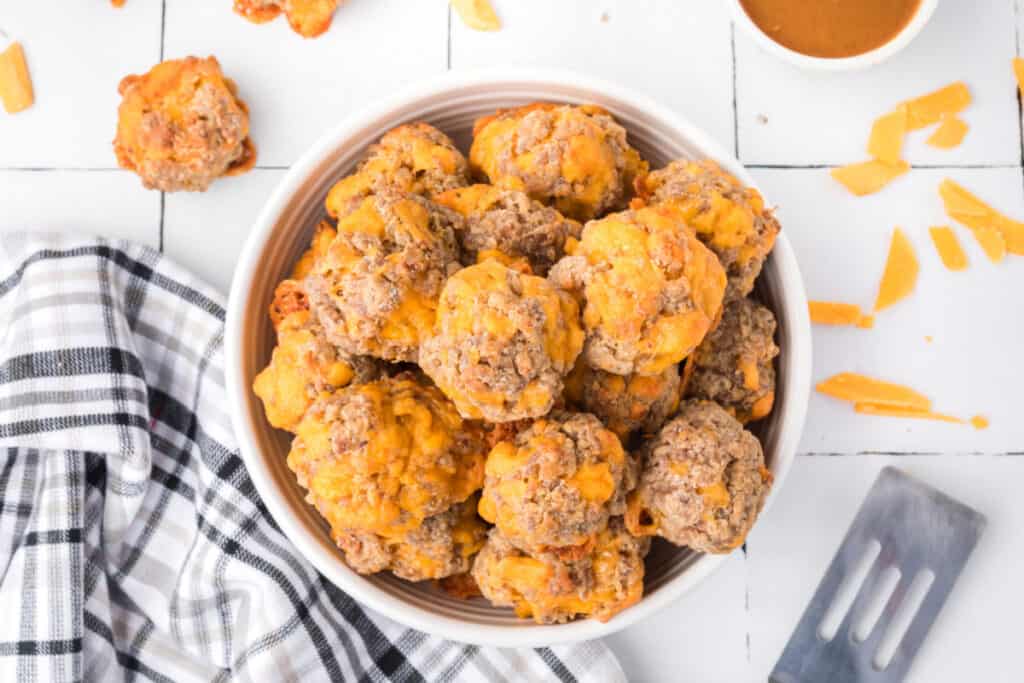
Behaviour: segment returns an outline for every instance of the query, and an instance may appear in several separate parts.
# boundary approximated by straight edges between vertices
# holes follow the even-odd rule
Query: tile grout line
[[[730,21],[730,43],[732,66],[732,105],[734,120],[733,133],[734,141],[734,156],[737,160],[740,159],[738,130],[738,110],[737,65],[735,35],[735,22]]]
[[[446,52],[446,70],[450,71],[452,62],[452,10],[450,2],[447,6],[447,29]]]
[[[166,192],[160,191],[160,202],[158,247],[160,254],[164,253],[164,244],[165,208]],[[160,62],[164,62],[165,42],[166,12],[166,0],[161,0],[160,48],[159,57]]]

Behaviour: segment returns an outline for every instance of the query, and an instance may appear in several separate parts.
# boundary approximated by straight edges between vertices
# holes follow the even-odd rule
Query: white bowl
[[[598,104],[608,109],[629,131],[631,142],[655,168],[675,157],[712,158],[747,184],[755,184],[741,165],[704,134],[680,116],[658,104],[619,87],[575,74],[542,70],[454,72],[416,86],[348,118],[322,137],[288,172],[268,200],[250,234],[236,269],[229,301],[226,326],[227,384],[232,420],[244,460],[257,489],[279,526],[298,549],[324,576],[362,603],[408,626],[457,641],[507,647],[538,646],[596,638],[610,634],[656,612],[696,586],[723,561],[724,556],[703,555],[658,542],[648,557],[644,599],[606,623],[583,619],[566,625],[539,625],[515,617],[510,610],[493,607],[483,601],[461,601],[441,593],[428,582],[413,585],[386,573],[364,577],[348,569],[330,538],[325,523],[307,502],[285,462],[290,436],[270,428],[250,387],[256,374],[269,360],[274,335],[266,313],[275,285],[284,278],[307,245],[316,224],[324,215],[323,200],[332,183],[353,169],[367,147],[389,129],[406,121],[425,120],[449,134],[465,150],[475,118],[495,110],[540,100]],[[804,420],[810,384],[811,347],[807,303],[795,256],[783,231],[758,283],[759,296],[774,310],[779,322],[778,342],[781,347],[775,411],[757,428],[776,482],[771,496],[776,496],[792,461]]]
[[[740,0],[727,0],[734,22],[745,30],[765,51],[802,68],[820,71],[849,71],[863,69],[881,63],[903,49],[915,38],[932,16],[938,4],[938,0],[921,0],[915,14],[905,27],[888,42],[875,49],[855,56],[839,58],[825,58],[809,56],[785,47],[766,34],[750,17],[741,5]],[[819,0],[807,0],[813,2]]]

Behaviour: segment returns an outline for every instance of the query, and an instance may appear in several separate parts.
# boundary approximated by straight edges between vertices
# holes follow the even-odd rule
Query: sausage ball
[[[415,195],[382,194],[367,197],[356,210],[339,221],[335,238],[306,278],[304,284],[312,309],[322,324],[329,340],[348,353],[355,355],[370,355],[392,361],[416,361],[422,336],[433,327],[438,298],[446,278],[460,267],[454,229],[462,220],[458,214]]]
[[[658,375],[618,375],[590,367],[583,362],[578,362],[573,372],[567,377],[565,394],[568,401],[581,410],[595,415],[624,441],[634,432],[655,433],[678,406],[680,397],[680,377],[678,365],[671,365]]]
[[[508,541],[525,550],[533,552],[583,546],[607,525],[609,517],[624,513],[626,493],[635,485],[636,473],[634,461],[623,449],[618,437],[603,426],[595,416],[584,413],[558,413],[536,421],[510,441],[500,443],[492,449],[486,460],[484,488],[479,507],[480,516],[497,526]]]
[[[564,255],[564,245],[568,237],[579,237],[582,227],[578,222],[565,218],[556,210],[531,199],[523,192],[498,188],[490,185],[477,184],[468,187],[448,191],[436,196],[435,201],[458,212],[466,219],[463,231],[458,234],[467,265],[477,262],[481,253],[496,251],[513,258],[525,258],[535,274],[545,276],[552,265]]]
[[[627,142],[625,130],[603,109],[594,105],[578,106],[537,103],[500,112],[476,121],[470,155],[470,166],[476,173],[484,175],[497,187],[522,191],[573,219],[586,221],[612,210],[624,208],[630,199],[634,178],[647,170],[647,165]]]
[[[119,91],[123,98],[119,108],[114,150],[120,167],[136,172],[146,188],[168,192],[183,191],[205,191],[217,177],[242,173],[255,165],[255,149],[249,137],[248,107],[238,98],[235,84],[225,77],[216,58],[188,58],[162,62],[142,76],[129,75],[120,82]]]
[[[644,559],[649,549],[649,539],[634,537],[627,532],[620,518],[613,518],[579,557],[566,557],[545,553],[530,555],[517,548],[497,529],[492,529],[486,543],[474,561],[472,573],[482,594],[496,605],[513,607],[518,617],[531,618],[542,624],[565,623],[579,616],[589,616],[604,622],[640,600],[643,591]]]
[[[333,16],[340,0],[234,0],[234,11],[254,23],[263,23],[274,19],[283,11],[292,29],[306,39],[318,36],[325,32],[332,23]]]
[[[507,422],[547,414],[562,391],[562,378],[570,371],[583,343],[583,333],[580,327],[578,306],[569,294],[559,290],[545,279],[518,272],[493,259],[459,271],[448,280],[440,296],[433,335],[422,344],[419,361],[423,370],[455,404],[463,418]]]
[[[749,294],[767,256],[772,249],[780,227],[772,211],[765,208],[763,198],[756,189],[745,186],[710,160],[698,161],[678,160],[637,180],[639,196],[649,203],[670,202],[682,212],[687,223],[696,231],[698,236],[718,257],[728,275],[726,301],[736,300]]]
[[[377,144],[371,146],[366,157],[353,174],[337,182],[330,190],[325,203],[328,214],[337,219],[356,209],[367,196],[387,191],[416,194],[429,198],[444,191],[465,186],[468,182],[467,161],[449,137],[429,124],[418,122],[400,126],[386,133]]]
[[[568,255],[553,267],[549,277],[555,284],[576,294],[583,301],[583,319],[586,336],[583,357],[590,366],[617,374],[658,375],[687,356],[697,347],[719,314],[726,281],[725,274],[716,257],[696,237],[676,210],[670,207],[650,207],[613,214],[587,224],[577,245],[570,242]]]
[[[719,326],[709,334],[691,357],[694,369],[686,388],[686,396],[714,401],[723,407],[743,424],[767,416],[774,406],[775,372],[773,361],[780,351],[773,340],[777,322],[769,309],[744,297],[726,306]]]
[[[631,533],[638,535],[658,535],[677,545],[708,553],[728,553],[743,543],[763,505],[773,479],[766,468],[760,442],[720,406],[709,401],[690,401],[685,403],[677,416],[663,427],[656,437],[647,443],[641,453],[641,472],[639,484],[629,499],[626,523]]]
[[[347,564],[358,573],[369,574],[389,570],[398,577],[411,581],[438,579],[470,571],[472,557],[483,547],[487,534],[487,527],[476,515],[476,500],[472,497],[467,501],[456,504],[446,511],[427,518],[418,526],[405,534],[390,538],[367,532],[341,532],[334,535],[334,539],[343,552]]]
[[[485,451],[480,431],[462,421],[453,407],[435,387],[422,385],[406,374],[345,388],[316,401],[300,422],[286,462],[308,494],[307,499],[327,521],[336,539],[347,533],[371,533],[393,540],[418,528],[428,518],[448,511],[454,505],[464,501],[482,486]]]

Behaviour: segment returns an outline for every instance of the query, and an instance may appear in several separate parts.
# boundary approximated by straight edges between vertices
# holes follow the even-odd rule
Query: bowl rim
[[[810,56],[784,46],[766,34],[751,18],[743,7],[740,0],[727,0],[734,23],[740,25],[755,41],[763,50],[796,66],[813,71],[853,71],[865,69],[881,63],[901,51],[912,42],[931,18],[938,4],[938,0],[921,0],[915,14],[903,29],[887,42],[873,50],[854,56],[838,58],[826,58]]]
[[[579,88],[634,106],[682,134],[694,146],[749,185],[758,187],[742,165],[714,140],[683,117],[650,98],[605,81],[566,70],[546,68],[484,68],[451,71],[417,83],[348,116],[320,137],[289,169],[267,199],[246,240],[235,269],[229,296],[225,325],[226,384],[231,420],[242,458],[258,492],[277,524],[298,550],[327,579],[361,603],[406,626],[458,642],[497,647],[535,647],[588,640],[606,636],[627,627],[671,604],[718,568],[728,555],[700,555],[686,570],[607,622],[585,619],[557,625],[482,625],[432,613],[392,596],[350,570],[340,572],[338,557],[312,538],[302,522],[291,514],[262,459],[248,405],[249,385],[244,376],[242,346],[245,334],[242,325],[252,284],[260,274],[260,256],[290,198],[307,177],[356,131],[415,101],[472,86],[526,85]],[[793,338],[788,349],[790,371],[786,378],[787,402],[793,403],[778,428],[778,470],[764,510],[775,500],[794,458],[806,415],[811,373],[811,338],[806,296],[796,258],[784,231],[777,238],[772,258],[776,261],[780,280],[780,302],[785,308]]]

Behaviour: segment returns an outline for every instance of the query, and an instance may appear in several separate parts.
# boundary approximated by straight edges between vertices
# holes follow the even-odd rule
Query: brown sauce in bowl
[[[740,4],[754,23],[770,38],[787,48],[812,57],[837,58],[856,56],[870,51],[887,43],[903,30],[918,10],[921,0],[740,0]]]

